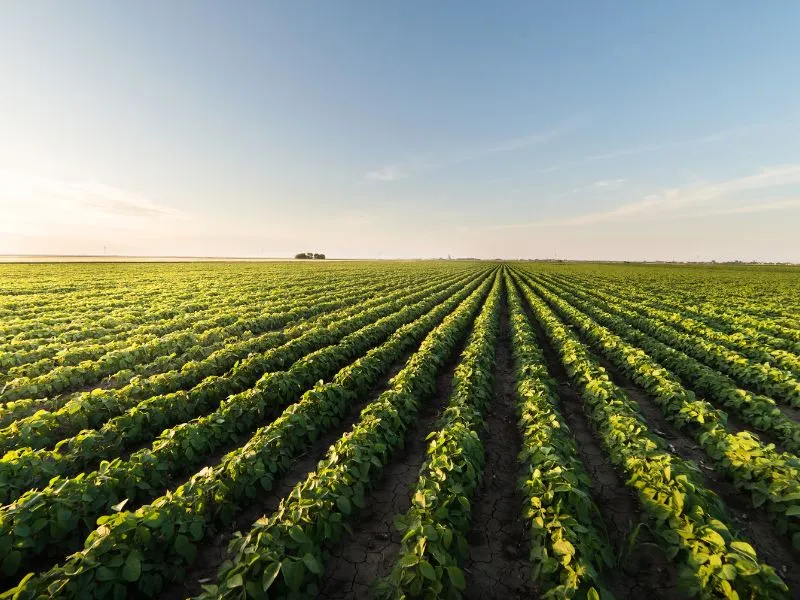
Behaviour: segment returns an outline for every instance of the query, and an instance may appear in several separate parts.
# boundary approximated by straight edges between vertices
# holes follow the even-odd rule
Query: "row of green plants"
[[[644,331],[729,375],[744,385],[749,385],[760,393],[782,399],[794,406],[800,406],[800,385],[794,373],[800,366],[800,358],[790,353],[783,353],[783,359],[774,356],[760,345],[742,337],[726,336],[677,313],[658,310],[622,297],[601,293],[595,289],[590,293],[602,302],[612,301],[625,308],[626,317]]]
[[[408,302],[442,299],[461,286],[460,281],[441,292],[440,285],[408,295],[403,292],[387,296],[375,306],[362,305],[327,315],[314,327],[310,321],[288,335],[277,335],[277,340],[286,343],[264,346],[261,353],[255,354],[250,346],[245,360],[238,362],[227,375],[220,377],[210,374],[192,389],[154,396],[142,401],[130,400],[131,407],[120,416],[111,419],[98,429],[81,431],[76,435],[58,442],[54,450],[24,448],[7,452],[0,460],[0,501],[9,502],[26,490],[41,486],[57,475],[69,475],[95,465],[103,458],[113,458],[127,447],[150,440],[165,428],[188,420],[211,410],[224,398],[242,392],[254,384],[267,372],[284,368],[305,355],[337,342],[360,324],[389,315]],[[56,437],[66,430],[65,421],[74,427],[82,423],[86,416],[79,411],[71,412],[62,410],[57,413],[44,413],[35,431],[42,437],[47,432]],[[205,368],[218,368],[218,362],[204,361]],[[107,404],[101,405],[105,410],[125,408]],[[228,365],[233,357],[227,356]]]
[[[112,319],[102,317],[101,322],[109,325],[88,324],[75,314],[74,306],[65,304],[50,313],[49,320],[53,319],[53,314],[61,314],[70,328],[63,332],[53,329],[38,332],[46,335],[33,337],[36,326],[25,328],[14,342],[0,345],[0,366],[7,369],[10,377],[38,374],[56,366],[76,364],[84,360],[94,360],[104,353],[103,348],[120,349],[126,340],[148,335],[160,337],[176,331],[187,330],[202,331],[205,321],[217,319],[222,315],[231,316],[255,316],[274,303],[278,304],[285,298],[297,294],[279,295],[283,288],[264,294],[256,303],[252,297],[230,296],[206,306],[177,301],[173,305],[142,312],[134,301],[114,311]]]
[[[65,344],[64,340],[54,339],[48,343],[39,345],[33,353],[25,353],[15,349],[11,354],[16,364],[4,372],[4,379],[40,376],[59,366],[74,366],[82,362],[97,360],[108,352],[142,344],[175,331],[188,330],[198,334],[254,318],[256,328],[261,324],[257,319],[260,315],[284,313],[296,309],[302,304],[307,306],[339,299],[343,300],[354,294],[364,294],[363,286],[356,284],[338,289],[328,286],[322,286],[318,289],[296,290],[293,294],[285,296],[270,295],[259,302],[242,306],[239,299],[230,298],[231,303],[223,303],[201,314],[193,313],[189,319],[185,315],[167,322],[150,323],[104,340],[90,339],[86,343],[74,342]],[[4,354],[0,349],[0,369],[3,364]],[[379,287],[373,292],[381,292]]]
[[[488,289],[491,281],[485,280],[460,303],[467,293],[460,294],[419,319],[394,331],[386,343],[373,349],[338,373],[331,383],[317,385],[268,426],[262,428],[244,445],[229,453],[217,466],[204,469],[176,490],[133,512],[121,512],[101,518],[99,526],[87,539],[84,550],[69,557],[65,563],[37,576],[29,575],[10,593],[15,598],[112,598],[136,596],[153,597],[159,595],[166,581],[180,581],[194,560],[198,542],[210,536],[216,528],[230,524],[237,512],[274,486],[275,482],[312,441],[339,423],[351,403],[364,399],[383,374],[432,330],[405,368],[390,382],[392,393],[397,388],[404,392],[431,393],[434,386],[428,371],[440,369],[443,359],[442,338],[457,344],[455,327],[465,330]],[[366,478],[377,470],[374,462],[362,452],[352,455],[344,450],[336,451],[334,445],[327,461],[354,456],[358,473]],[[304,552],[293,560],[287,555],[284,576],[293,581],[307,564],[318,573],[322,565]],[[361,413],[363,418],[383,429],[395,425],[394,445],[403,438],[397,419],[380,419],[373,402]],[[334,501],[334,506],[349,514],[357,503],[363,503],[364,485],[360,484],[350,489],[346,497]],[[329,521],[320,533],[332,537],[336,521]],[[417,399],[408,399],[409,411],[416,407]],[[292,536],[300,537],[300,526],[292,528]],[[245,587],[243,582],[236,587],[240,598]],[[313,516],[323,518],[324,514],[312,509]],[[280,394],[280,389],[270,390],[273,396]]]
[[[276,512],[256,522],[248,532],[230,542],[230,559],[221,566],[216,584],[205,586],[203,600],[251,597],[257,599],[268,597],[315,597],[323,570],[326,548],[337,542],[347,530],[347,522],[359,508],[364,506],[368,490],[404,439],[404,434],[416,419],[420,404],[435,393],[437,376],[449,360],[456,355],[488,291],[486,286],[469,298],[430,333],[404,367],[390,382],[389,388],[361,412],[360,420],[332,446],[313,472],[284,498]]]
[[[411,506],[405,514],[397,515],[395,523],[402,535],[398,556],[389,575],[380,584],[380,596],[387,598],[461,598],[467,584],[462,566],[468,555],[467,537],[471,521],[472,498],[483,476],[484,451],[480,436],[484,427],[483,411],[491,398],[495,352],[504,282],[502,277],[498,277],[481,312],[474,323],[472,332],[453,375],[451,395],[435,430],[428,437],[429,441],[417,483],[411,492]]]
[[[522,514],[530,540],[530,560],[532,567],[532,579],[542,587],[542,599],[595,598],[611,598],[610,593],[602,587],[602,570],[614,565],[614,557],[603,523],[603,519],[591,495],[591,481],[580,459],[576,443],[560,412],[556,383],[549,373],[546,361],[515,285],[508,280],[508,301],[515,374],[518,423],[522,436],[522,449],[519,456],[521,471],[519,487],[523,501]]]
[[[772,354],[781,358],[785,357],[787,353],[794,355],[800,354],[800,332],[778,326],[768,317],[758,318],[733,310],[724,303],[715,304],[705,303],[699,304],[692,300],[682,303],[680,299],[673,296],[668,290],[657,296],[636,290],[626,285],[625,292],[627,297],[639,303],[669,311],[678,312],[725,334],[732,338],[746,340],[766,349]],[[613,295],[620,292],[620,288],[597,286],[602,290]]]
[[[601,324],[608,327],[623,339],[643,350],[653,359],[676,375],[696,392],[719,404],[754,429],[765,433],[778,442],[787,450],[795,454],[800,453],[800,424],[785,415],[771,398],[739,388],[730,378],[677,350],[666,345],[628,324],[623,317],[617,316],[623,312],[614,302],[607,300],[599,304],[591,301],[591,296],[581,289],[570,286],[553,287],[542,284],[555,293],[562,293],[573,306],[580,309]],[[568,290],[567,295],[562,290]]]
[[[127,395],[129,399],[144,399],[156,394],[162,394],[182,388],[186,384],[191,385],[192,378],[191,369],[200,369],[194,376],[202,376],[202,369],[211,369],[211,373],[219,373],[223,363],[231,366],[251,353],[265,350],[283,337],[269,331],[299,323],[306,319],[312,320],[328,312],[346,307],[374,296],[374,291],[363,291],[342,300],[333,300],[310,305],[305,301],[293,301],[283,313],[278,311],[261,315],[257,322],[251,322],[247,330],[233,338],[216,333],[212,335],[202,335],[202,343],[188,348],[185,352],[159,356],[152,361],[140,363],[119,371],[103,379],[102,388],[104,394],[112,390],[126,389],[116,393],[121,397]],[[0,427],[6,427],[41,410],[53,413],[68,404],[82,403],[90,392],[77,392],[48,398],[28,398],[8,402],[0,406]],[[91,427],[107,418],[101,410],[89,413],[96,420],[83,423],[83,427]],[[53,439],[42,439],[38,445],[53,445]],[[202,365],[196,365],[201,361],[207,361]],[[97,391],[95,397],[102,393]]]
[[[593,347],[629,378],[645,389],[667,418],[677,427],[691,435],[710,457],[718,471],[730,478],[739,489],[746,491],[753,507],[766,510],[775,523],[777,531],[790,537],[796,549],[800,549],[800,462],[794,455],[777,452],[773,446],[764,444],[750,432],[730,433],[726,425],[726,415],[682,386],[679,380],[640,349],[628,344],[606,328],[599,325],[566,302],[534,284],[538,293],[549,302],[570,323],[575,326]]]
[[[174,330],[172,323],[190,315],[201,321],[203,314],[214,314],[221,307],[249,309],[274,300],[306,293],[310,289],[325,288],[331,290],[349,286],[352,282],[320,273],[300,277],[286,273],[279,279],[266,282],[237,279],[224,290],[208,279],[204,285],[192,285],[190,280],[170,281],[157,280],[150,285],[138,278],[134,281],[116,277],[105,290],[97,289],[96,284],[82,290],[57,291],[55,287],[48,286],[47,293],[27,293],[25,303],[12,303],[14,309],[4,311],[1,307],[0,351],[22,352],[35,349],[45,343],[56,341],[63,345],[131,332],[142,326],[162,328],[162,335]],[[382,284],[385,277],[364,277],[358,281],[363,285]],[[405,276],[407,284],[415,279]]]
[[[40,412],[23,419],[0,431],[0,449],[5,451],[21,447],[42,448],[55,443],[84,429],[93,428],[135,406],[144,399],[167,395],[203,384],[213,389],[219,376],[233,369],[229,376],[245,379],[260,375],[258,368],[259,355],[269,349],[289,342],[313,331],[326,328],[344,318],[358,314],[365,309],[395,301],[407,295],[407,288],[402,288],[391,293],[382,294],[360,303],[358,297],[341,309],[330,311],[327,305],[316,307],[298,307],[298,312],[309,318],[299,324],[279,332],[269,332],[262,336],[227,345],[203,360],[184,364],[181,368],[157,374],[144,380],[138,379],[131,381],[129,385],[117,390],[96,389],[79,395],[54,412]],[[264,317],[269,329],[279,325],[286,317],[279,315],[274,322],[269,315]],[[426,290],[442,289],[453,281],[445,281],[429,286]],[[291,320],[302,318],[301,314],[295,313]]]
[[[0,401],[11,401],[23,398],[39,398],[53,395],[97,382],[105,376],[112,374],[121,369],[130,367],[153,359],[158,356],[183,351],[195,345],[203,345],[226,338],[240,335],[254,327],[263,329],[265,320],[272,327],[284,325],[287,321],[276,324],[271,316],[258,316],[238,322],[234,313],[230,315],[217,315],[216,319],[233,320],[233,323],[213,328],[200,335],[193,330],[179,330],[145,343],[127,347],[123,349],[107,353],[97,360],[84,362],[73,366],[57,366],[45,374],[33,377],[24,377],[7,381],[0,395]]]
[[[118,335],[141,326],[160,322],[167,323],[183,315],[195,313],[206,308],[195,302],[185,302],[181,294],[167,294],[156,303],[152,303],[145,311],[138,306],[143,299],[141,293],[133,292],[111,300],[109,296],[98,293],[83,303],[73,295],[68,306],[61,300],[49,303],[44,302],[40,294],[32,295],[31,304],[37,306],[35,311],[13,310],[13,317],[8,314],[4,315],[3,326],[0,330],[0,344],[3,351],[22,352],[34,350],[45,341],[50,340],[66,343]],[[93,310],[86,310],[88,304]]]
[[[317,381],[329,377],[393,333],[398,328],[430,311],[442,317],[478,285],[477,280],[452,296],[446,293],[429,296],[413,305],[403,298],[388,306],[383,317],[377,319],[373,311],[365,311],[364,315],[344,321],[339,325],[340,340],[328,339],[332,344],[299,358],[288,370],[268,372],[250,389],[228,398],[215,412],[167,431],[150,448],[137,451],[127,460],[117,459],[101,463],[100,470],[70,478],[55,477],[45,489],[28,491],[13,503],[0,509],[0,537],[10,540],[8,552],[19,556],[21,563],[48,551],[62,556],[64,551],[76,547],[89,531],[98,517],[109,512],[123,500],[133,505],[157,496],[175,476],[202,463],[205,457],[246,434],[296,400]],[[292,358],[283,357],[274,364],[291,364]],[[341,338],[341,330],[349,330],[349,334]],[[0,561],[8,555],[0,552]],[[309,349],[297,347],[300,353]]]
[[[675,561],[683,591],[692,597],[709,598],[786,598],[788,589],[773,568],[760,562],[752,545],[732,534],[719,498],[707,489],[694,465],[665,450],[663,441],[650,432],[635,403],[618,387],[576,336],[531,289],[526,283],[521,287],[529,306],[560,358],[572,382],[580,391],[586,412],[612,463],[628,476],[627,484],[636,491],[648,524],[667,557]]]
[[[728,288],[722,290],[724,296],[715,302],[699,300],[695,297],[679,294],[673,289],[662,287],[658,290],[649,290],[639,289],[627,280],[624,286],[604,285],[594,280],[582,282],[601,287],[609,293],[618,297],[622,295],[629,296],[638,302],[680,311],[686,313],[699,320],[730,335],[741,336],[776,350],[800,353],[800,331],[779,325],[770,316],[756,316],[745,311],[731,308],[730,303],[732,297]]]
[[[246,332],[234,339],[228,339],[221,343],[204,346],[194,346],[188,349],[184,353],[159,356],[153,361],[139,364],[119,371],[105,378],[94,386],[105,391],[127,389],[126,391],[136,393],[140,399],[144,399],[152,395],[147,393],[148,389],[142,382],[151,383],[156,378],[172,371],[184,373],[197,362],[207,360],[212,354],[219,357],[235,348],[243,347],[247,342],[255,347],[265,340],[270,339],[270,333]],[[0,405],[0,430],[42,410],[46,412],[55,412],[74,400],[85,397],[86,392],[71,392],[50,398],[22,399]]]
[[[759,336],[755,339],[747,337],[740,332],[736,334],[729,334],[719,331],[679,310],[667,310],[640,302],[632,302],[632,297],[626,296],[618,299],[622,303],[642,314],[659,322],[666,323],[688,334],[708,340],[739,353],[753,361],[774,365],[791,373],[793,377],[800,376],[800,357],[790,352],[780,349],[774,349],[765,343],[764,336]],[[615,296],[605,293],[600,293],[596,287],[591,292],[601,300],[614,300]]]

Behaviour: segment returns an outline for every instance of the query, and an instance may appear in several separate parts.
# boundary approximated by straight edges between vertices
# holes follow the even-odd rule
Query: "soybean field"
[[[234,263],[0,264],[0,581],[6,599],[135,599],[393,598],[800,599],[800,268],[776,266],[668,265],[457,261],[379,262],[300,261]]]

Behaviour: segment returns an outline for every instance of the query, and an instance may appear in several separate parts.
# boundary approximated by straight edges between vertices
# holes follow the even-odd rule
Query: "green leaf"
[[[225,582],[226,586],[230,589],[235,589],[241,587],[243,587],[244,583],[241,573],[237,573],[229,577]]]
[[[21,562],[22,554],[18,551],[12,551],[6,555],[2,563],[2,573],[7,576],[15,575]]]
[[[288,587],[293,591],[298,592],[303,582],[305,569],[303,561],[291,558],[286,558],[281,563],[281,570],[284,579]]]
[[[193,562],[196,556],[196,547],[192,544],[187,536],[180,533],[176,538],[174,545],[175,551],[189,563]]]
[[[303,557],[303,562],[310,572],[316,575],[322,575],[324,571],[323,567],[314,555],[310,553],[306,553]]]
[[[349,499],[345,496],[339,496],[336,500],[336,504],[340,511],[346,515],[350,515],[352,510],[351,504]]]
[[[123,579],[130,582],[134,582],[138,580],[141,574],[141,562],[137,554],[133,553],[128,555],[127,559],[123,567],[122,574]]]
[[[203,525],[200,521],[195,521],[191,523],[189,529],[190,533],[195,541],[201,540],[203,536]]]
[[[414,553],[407,553],[400,558],[397,565],[401,568],[406,568],[414,566],[419,563],[419,557]]]
[[[733,541],[730,543],[730,547],[756,560],[756,553],[753,547],[749,544],[745,542],[739,541]]]
[[[553,549],[554,553],[560,556],[570,556],[574,555],[575,550],[573,545],[567,540],[562,539],[553,543]]]
[[[737,574],[737,570],[735,566],[731,564],[726,564],[722,566],[719,572],[719,576],[723,579],[729,581],[735,581]]]
[[[459,590],[464,590],[466,586],[465,578],[462,570],[457,567],[452,566],[447,568],[447,572],[453,587]]]
[[[436,581],[436,574],[434,569],[428,561],[422,560],[419,564],[420,569],[423,577],[432,581]]]
[[[265,567],[264,572],[262,578],[262,586],[264,591],[268,591],[280,571],[281,567],[281,562],[272,562]]]
[[[116,580],[116,575],[113,570],[108,568],[104,566],[99,566],[95,572],[95,579],[100,582],[111,581]]]

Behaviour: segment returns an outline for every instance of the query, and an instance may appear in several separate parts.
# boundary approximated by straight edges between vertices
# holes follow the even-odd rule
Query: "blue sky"
[[[800,81],[798,77],[800,4],[792,2],[504,2],[200,2],[192,1],[121,3],[50,1],[6,5],[0,25],[0,132],[0,253],[94,253],[248,256],[286,256],[305,249],[352,257],[476,256],[635,259],[800,260]]]

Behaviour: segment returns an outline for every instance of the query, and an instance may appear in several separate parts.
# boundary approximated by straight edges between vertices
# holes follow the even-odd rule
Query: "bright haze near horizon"
[[[0,17],[0,254],[103,254],[279,257],[312,250],[333,257],[478,257],[631,260],[723,260],[800,261],[800,79],[798,74],[800,3],[790,2],[371,2],[115,2],[6,2]]]

